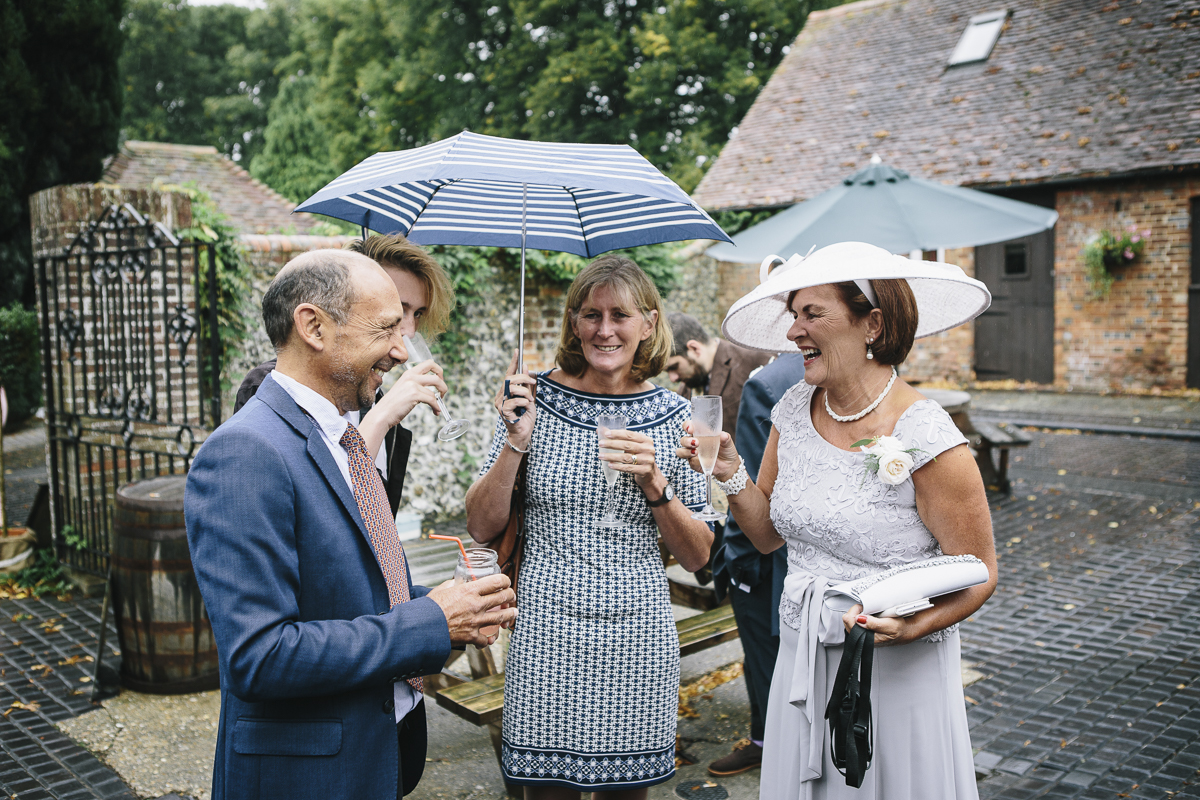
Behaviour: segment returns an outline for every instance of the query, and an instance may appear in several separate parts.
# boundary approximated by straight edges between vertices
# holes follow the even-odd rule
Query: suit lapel
[[[712,395],[722,396],[731,375],[730,362],[733,355],[723,340],[719,340],[718,347],[714,357],[713,367],[710,372],[707,394]]]
[[[375,552],[361,515],[357,501],[331,454],[315,421],[303,412],[287,392],[274,379],[265,379],[255,396],[261,399],[295,429],[307,442],[307,450],[328,485],[355,523],[360,533]]]
[[[267,378],[263,382],[255,396],[261,399],[295,429],[307,442],[307,450],[328,485],[352,519],[374,557],[385,586],[384,590],[386,599],[386,578],[379,563],[379,555],[367,530],[356,499],[331,454],[314,420],[303,412],[287,392],[272,378]],[[405,572],[410,595],[413,590],[411,571],[401,542],[401,551],[405,560]],[[405,447],[405,465],[408,451]]]

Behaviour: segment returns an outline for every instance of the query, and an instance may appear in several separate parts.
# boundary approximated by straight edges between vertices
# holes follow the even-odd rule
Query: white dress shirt
[[[339,443],[349,424],[358,424],[360,412],[356,410],[339,415],[333,403],[315,391],[276,369],[270,374],[296,403],[314,419],[324,441],[348,486],[353,493],[353,484],[349,467],[347,450]],[[423,698],[405,681],[394,682],[395,719],[399,723]],[[385,448],[381,447],[375,463],[386,465]]]

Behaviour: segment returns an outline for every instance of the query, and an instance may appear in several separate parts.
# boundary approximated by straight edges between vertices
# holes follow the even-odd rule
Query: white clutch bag
[[[840,613],[847,611],[854,603],[862,604],[864,614],[882,617],[904,617],[933,606],[932,598],[985,583],[989,580],[988,569],[982,561],[971,555],[943,556],[900,566],[856,580],[830,586],[826,591],[824,601],[829,608]]]

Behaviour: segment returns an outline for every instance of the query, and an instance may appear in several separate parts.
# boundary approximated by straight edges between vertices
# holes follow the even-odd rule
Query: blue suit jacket
[[[751,479],[756,480],[771,429],[770,415],[774,406],[786,391],[804,379],[803,357],[796,353],[781,355],[748,379],[743,388],[736,431],[736,446],[745,461]],[[725,573],[732,584],[742,583],[753,587],[766,578],[772,581],[772,633],[777,635],[779,629],[778,608],[784,580],[787,574],[786,548],[782,547],[769,554],[760,553],[741,530],[731,516],[727,524],[723,548],[717,556],[714,573]]]
[[[392,701],[394,681],[438,672],[451,650],[447,623],[441,610],[422,587],[411,587],[414,599],[390,609],[387,589],[355,499],[314,423],[273,379],[266,379],[253,399],[205,441],[190,468],[185,492],[185,515],[192,561],[218,646],[222,703],[214,768],[213,799],[238,798],[393,800],[397,797],[398,739]],[[405,763],[424,763],[425,752],[400,753]]]

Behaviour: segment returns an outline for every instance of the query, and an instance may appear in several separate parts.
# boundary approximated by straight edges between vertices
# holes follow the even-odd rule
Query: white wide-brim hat
[[[726,339],[741,346],[774,353],[794,349],[795,345],[787,339],[787,333],[794,321],[787,307],[788,296],[794,291],[815,286],[854,280],[906,279],[917,301],[919,319],[915,338],[936,334],[970,321],[987,309],[991,301],[990,292],[982,282],[969,277],[958,266],[939,262],[919,261],[896,255],[876,246],[859,242],[844,242],[826,246],[806,257],[796,254],[764,279],[760,285],[732,305],[721,327]],[[762,263],[764,273],[772,260],[779,261],[779,257],[773,256]]]

